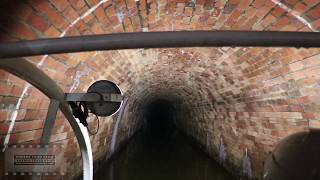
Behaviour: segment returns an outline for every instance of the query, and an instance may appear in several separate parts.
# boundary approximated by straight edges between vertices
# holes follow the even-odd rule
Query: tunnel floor
[[[205,153],[195,146],[183,135],[177,131],[170,131],[170,133],[165,133],[160,136],[149,132],[148,130],[142,130],[118,153],[115,156],[111,161],[101,166],[101,167],[95,175],[94,179],[97,180],[175,180],[236,180],[225,169],[216,162],[208,157]]]

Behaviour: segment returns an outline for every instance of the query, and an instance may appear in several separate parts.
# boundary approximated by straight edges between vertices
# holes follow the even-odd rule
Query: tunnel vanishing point
[[[18,179],[22,176],[11,177],[7,173],[5,152],[15,147],[40,145],[44,136],[48,138],[48,145],[59,144],[61,148],[56,156],[63,160],[65,165],[64,179],[71,179],[81,176],[90,178],[94,169],[98,168],[99,162],[109,159],[143,127],[147,115],[145,111],[151,103],[165,100],[165,108],[173,114],[171,123],[199,145],[203,151],[222,165],[237,178],[273,180],[320,180],[320,174],[320,44],[320,0],[101,0],[1,0],[0,5],[0,67],[0,136],[1,150],[0,179]],[[46,117],[54,103],[50,99],[63,100],[63,93],[85,93],[90,85],[99,80],[109,80],[118,85],[122,91],[124,99],[118,113],[108,117],[101,117],[97,129],[97,118],[91,115],[88,120],[90,132],[98,129],[96,134],[91,134],[71,116],[68,104],[62,102],[56,117],[48,123]]]

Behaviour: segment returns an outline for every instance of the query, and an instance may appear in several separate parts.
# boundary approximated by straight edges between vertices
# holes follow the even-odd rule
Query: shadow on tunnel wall
[[[312,130],[309,132],[305,132],[297,133],[286,138],[280,142],[272,154],[270,154],[265,164],[263,180],[320,180],[320,131]]]
[[[15,33],[20,33],[16,31],[22,31],[22,30],[18,28],[16,28],[21,26],[21,23],[17,21],[14,20],[14,18],[20,14],[26,13],[24,12],[26,5],[25,7],[26,0],[25,2],[17,0],[1,0],[0,7],[0,19],[2,28],[0,28],[0,42],[5,42],[15,40],[11,38],[13,37],[8,37],[7,38],[8,34],[4,32]]]

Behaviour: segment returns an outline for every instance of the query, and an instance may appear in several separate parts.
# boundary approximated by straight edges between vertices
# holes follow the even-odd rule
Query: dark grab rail
[[[59,38],[43,39],[13,42],[4,43],[0,43],[0,58],[7,58],[48,54],[65,53],[101,50],[133,49],[142,48],[154,48],[187,47],[220,47],[224,46],[239,47],[293,47],[302,48],[320,47],[320,33],[314,32],[285,32],[263,31],[178,31],[174,32],[149,32],[127,33],[123,33],[99,35],[92,35],[68,37]]]

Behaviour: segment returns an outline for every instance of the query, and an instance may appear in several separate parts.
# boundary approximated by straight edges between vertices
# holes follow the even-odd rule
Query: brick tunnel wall
[[[120,126],[119,142],[127,140],[139,126],[138,120],[133,120],[137,115],[139,100],[147,96],[165,95],[179,99],[185,104],[188,110],[178,122],[179,126],[200,142],[213,157],[217,157],[221,141],[225,148],[225,164],[232,165],[232,170],[236,175],[241,171],[243,157],[247,149],[252,164],[253,176],[261,178],[264,159],[280,140],[293,133],[320,127],[319,85],[320,81],[319,60],[320,49],[270,48],[254,48],[223,47],[219,48],[196,48],[146,49],[76,53],[43,56],[27,57],[29,61],[35,64],[53,79],[66,92],[83,92],[96,80],[107,79],[117,83],[129,99],[128,107]],[[320,31],[320,5],[318,0],[216,0],[142,0],[138,1],[128,0],[67,0],[63,1],[43,0],[3,0],[0,5],[0,38],[1,42],[54,37],[109,33],[151,31],[210,30],[305,31]],[[1,145],[11,144],[38,143],[42,133],[43,123],[47,111],[49,100],[36,89],[28,86],[26,82],[0,69],[0,137]],[[68,144],[64,152],[70,159],[69,177],[81,172],[80,161],[80,154],[75,137],[64,117],[59,113],[51,139],[52,144],[57,142]],[[103,120],[98,134],[91,137],[95,160],[110,155],[109,149],[111,137],[116,117],[110,117]],[[90,128],[95,128],[95,122],[91,120]]]

